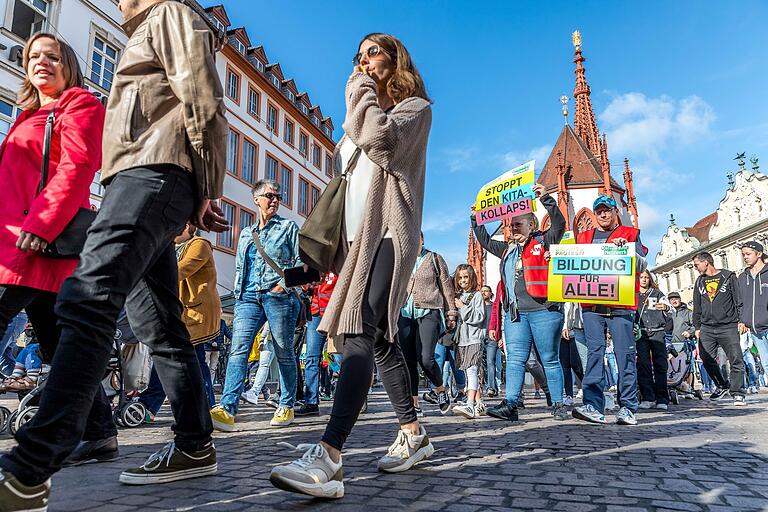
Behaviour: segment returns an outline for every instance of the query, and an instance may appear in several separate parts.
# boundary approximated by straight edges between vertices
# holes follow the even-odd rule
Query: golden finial
[[[572,42],[574,46],[577,51],[580,50],[581,44],[582,43],[581,36],[580,32],[577,30],[573,32],[572,37]]]

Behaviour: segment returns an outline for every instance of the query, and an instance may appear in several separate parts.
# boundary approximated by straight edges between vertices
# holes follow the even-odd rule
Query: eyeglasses
[[[282,197],[281,194],[277,193],[265,193],[258,196],[266,198],[270,201],[278,200]]]
[[[368,47],[365,52],[368,58],[373,58],[382,53],[380,46],[375,44]],[[359,65],[363,55],[361,51],[354,56],[352,61],[355,66]]]

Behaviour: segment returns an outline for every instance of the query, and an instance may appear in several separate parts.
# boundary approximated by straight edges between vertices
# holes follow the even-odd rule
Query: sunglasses
[[[366,49],[365,53],[369,58],[373,58],[382,53],[382,50],[379,45],[374,44]],[[360,52],[353,57],[352,61],[355,66],[359,65],[364,53]]]
[[[277,193],[264,193],[266,194],[262,194],[258,197],[263,197],[268,199],[270,201],[277,200],[281,198],[281,194]]]

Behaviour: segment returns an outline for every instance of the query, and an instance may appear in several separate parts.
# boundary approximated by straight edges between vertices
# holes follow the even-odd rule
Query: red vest
[[[332,273],[327,273],[322,282],[315,287],[312,295],[311,310],[312,315],[323,315],[326,309],[336,284],[337,278],[339,277]]]
[[[620,225],[608,236],[607,243],[619,238],[623,238],[630,242],[634,242],[638,239],[640,232],[638,229],[631,227]],[[579,244],[588,244],[593,243],[595,228],[578,234],[576,241]],[[636,275],[635,288],[635,306],[609,306],[613,309],[628,309],[637,310],[637,297],[640,289],[639,280],[639,275]],[[582,303],[582,306],[592,306],[593,304]]]
[[[543,244],[540,236],[530,237],[530,239],[523,249],[522,253],[523,273],[527,291],[532,297],[539,298],[546,298],[548,294],[548,263],[544,257],[546,250]]]

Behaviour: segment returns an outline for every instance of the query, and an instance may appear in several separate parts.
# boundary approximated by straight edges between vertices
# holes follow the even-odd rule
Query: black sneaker
[[[728,395],[729,394],[729,390],[722,388],[716,388],[714,392],[710,395],[709,399],[712,401],[716,401]]]
[[[150,456],[142,466],[124,471],[119,477],[119,481],[124,484],[139,485],[170,482],[212,475],[217,473],[216,451],[212,442],[203,450],[192,453],[187,453],[177,448],[173,441],[167,444],[159,451]]]
[[[450,397],[446,391],[437,394],[437,404],[439,407],[442,414],[445,415],[450,412]]]
[[[456,397],[454,399],[454,403],[458,404],[465,405],[467,401],[467,397],[466,393],[458,393]]]
[[[432,404],[437,404],[438,402],[438,397],[436,393],[432,390],[428,392],[423,393],[422,398],[425,401]]]
[[[509,404],[505,399],[499,404],[492,408],[487,410],[487,415],[499,419],[510,421],[518,421],[518,413],[517,408]]]
[[[424,417],[424,413],[422,408],[418,406],[414,406],[417,418],[422,418]]]
[[[78,466],[83,464],[113,461],[117,459],[119,454],[118,447],[117,436],[113,436],[105,439],[92,441],[81,441],[75,450],[63,463],[63,467]]]
[[[491,389],[487,391],[487,396],[490,398],[497,397],[498,395],[498,391],[495,389]]]
[[[21,512],[25,511],[38,512],[43,512],[47,511],[51,484],[49,479],[45,483],[35,486],[26,486],[19,482],[11,473],[4,470],[0,470],[0,506],[3,511],[14,512]]]
[[[297,408],[294,409],[294,415],[297,417],[316,416],[320,416],[319,406],[316,404],[306,404],[306,403]]]
[[[555,420],[559,421],[563,421],[570,418],[571,415],[567,407],[562,403],[555,403],[552,408],[552,415]]]

